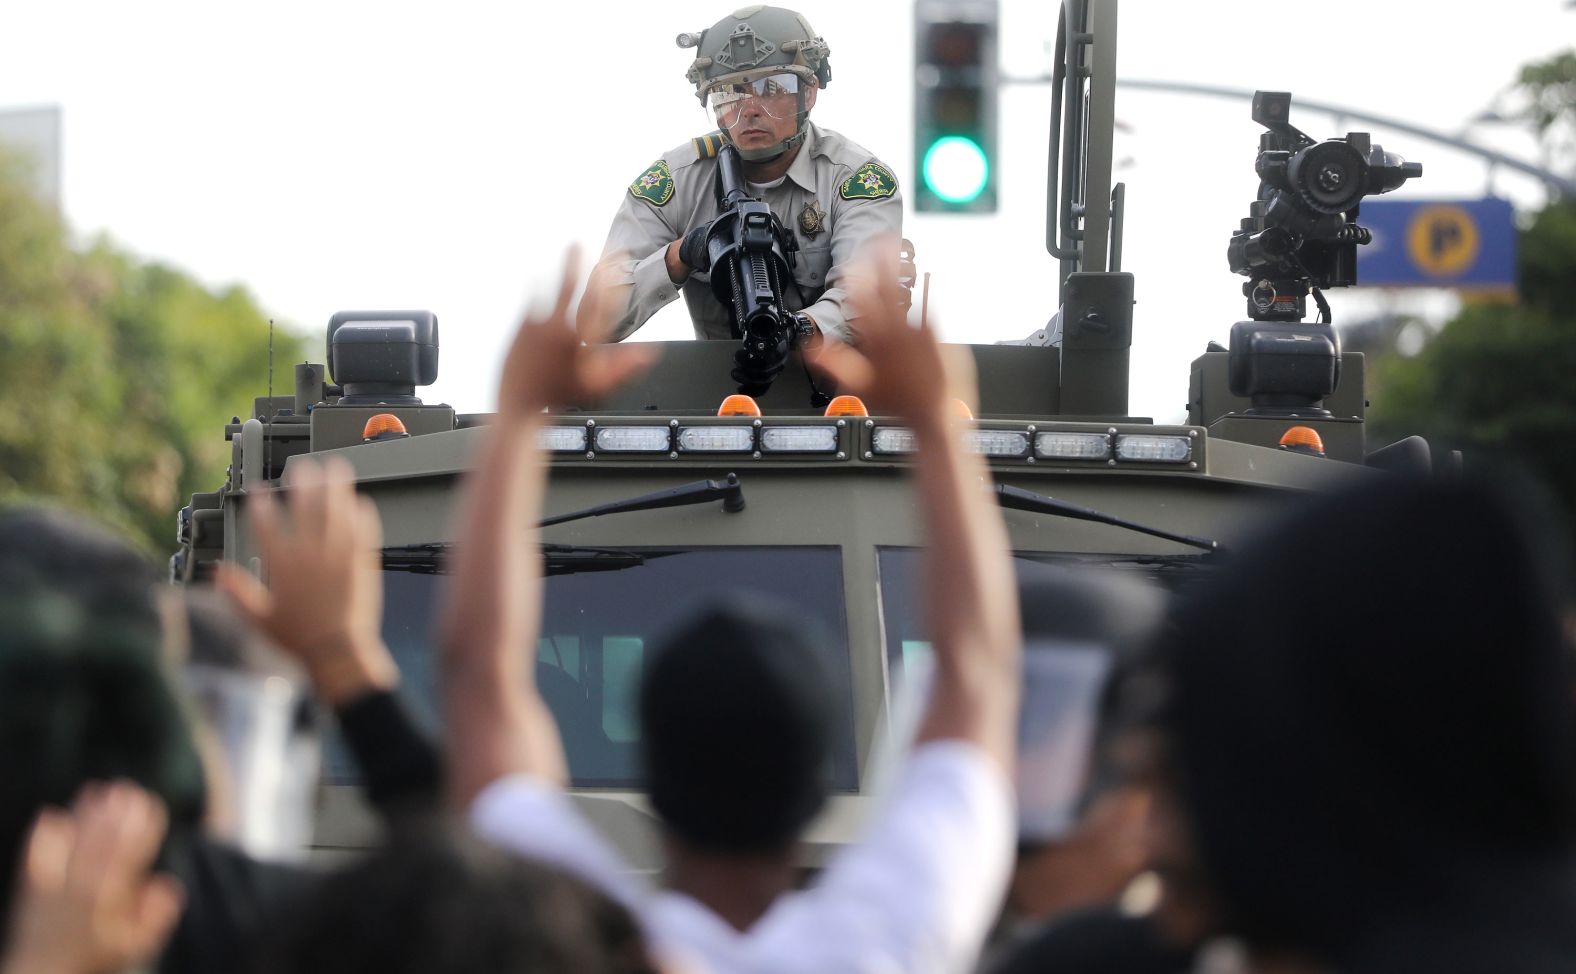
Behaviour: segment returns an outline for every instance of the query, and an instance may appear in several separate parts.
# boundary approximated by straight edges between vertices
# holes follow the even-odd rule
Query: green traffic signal
[[[913,164],[917,183],[912,201],[916,213],[990,214],[997,210],[997,183],[1000,177],[997,161],[996,101],[999,82],[998,64],[999,0],[914,0],[914,85]]]
[[[935,140],[924,153],[921,165],[922,178],[926,187],[942,201],[951,204],[965,204],[973,201],[981,195],[989,184],[990,164],[984,149],[972,139],[962,136],[950,135]]]

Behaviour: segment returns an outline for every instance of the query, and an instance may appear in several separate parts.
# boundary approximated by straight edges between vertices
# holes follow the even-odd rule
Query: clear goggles
[[[731,128],[750,111],[757,111],[772,118],[782,120],[795,118],[799,109],[801,88],[813,83],[792,72],[782,71],[753,78],[747,76],[732,78],[716,84],[707,91],[706,100],[707,109],[719,127],[725,129]]]

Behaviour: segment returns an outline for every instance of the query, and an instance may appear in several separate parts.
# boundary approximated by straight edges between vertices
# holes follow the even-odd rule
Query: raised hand
[[[528,313],[521,322],[505,358],[499,384],[499,418],[531,416],[547,408],[593,402],[650,365],[655,358],[655,349],[648,345],[601,345],[612,319],[602,311],[609,303],[602,287],[588,289],[580,315],[581,329],[576,331],[573,303],[581,261],[576,247],[567,254],[555,303],[546,314]]]
[[[248,498],[257,543],[269,573],[267,585],[235,565],[222,564],[215,582],[253,623],[302,664],[325,700],[338,705],[366,691],[393,686],[398,671],[381,637],[381,525],[372,501],[356,496],[352,467],[339,457],[322,460],[292,460],[285,518],[270,491],[253,492]]]
[[[907,322],[898,277],[898,241],[889,236],[872,239],[844,279],[853,311],[851,322],[858,337],[858,346],[827,342],[813,363],[831,376],[842,390],[859,396],[877,411],[893,413],[915,423],[944,420],[951,412],[950,399],[972,400],[972,382],[967,370],[947,357],[930,326],[911,327]]]
[[[9,940],[0,967],[0,974],[111,974],[147,962],[162,946],[180,914],[184,899],[179,883],[171,877],[149,872],[168,825],[163,803],[132,783],[86,784],[70,811],[45,808],[36,820],[23,854]]]

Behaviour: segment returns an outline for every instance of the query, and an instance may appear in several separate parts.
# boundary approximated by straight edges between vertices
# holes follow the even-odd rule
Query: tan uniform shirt
[[[845,291],[838,285],[844,269],[863,242],[881,233],[901,236],[902,204],[895,178],[870,152],[834,132],[807,125],[807,135],[781,184],[757,192],[799,244],[794,275],[799,287],[788,284],[783,299],[789,310],[807,310],[826,337],[847,341],[851,334]],[[630,187],[613,222],[598,270],[602,283],[630,288],[625,309],[612,334],[613,341],[625,338],[682,291],[698,339],[732,338],[730,311],[714,297],[708,274],[692,273],[683,285],[673,285],[665,265],[666,247],[695,227],[719,215],[714,186],[718,161],[696,139],[669,152]]]

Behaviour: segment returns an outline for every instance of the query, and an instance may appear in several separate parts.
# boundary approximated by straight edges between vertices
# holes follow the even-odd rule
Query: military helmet
[[[811,85],[823,87],[830,81],[829,46],[816,34],[802,14],[783,8],[755,4],[735,11],[705,31],[677,35],[679,47],[697,49],[697,54],[685,77],[696,86],[696,97],[710,108],[718,93],[726,91],[745,96],[753,89],[760,96],[772,91],[791,95],[798,122],[796,134],[768,150],[741,153],[747,158],[771,158],[803,141],[808,114],[804,92]]]

